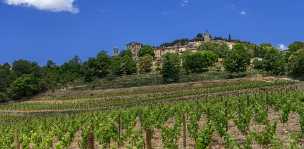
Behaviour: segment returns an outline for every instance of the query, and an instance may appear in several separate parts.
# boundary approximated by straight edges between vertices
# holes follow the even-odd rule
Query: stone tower
[[[113,48],[113,56],[118,56],[119,54],[119,49],[117,48]]]
[[[211,41],[211,36],[208,31],[204,33],[203,37],[205,42],[207,42]]]
[[[142,48],[143,44],[136,42],[132,42],[128,44],[127,45],[127,49],[130,49],[132,54],[133,59],[137,60],[136,59],[138,58],[139,54],[139,50]]]

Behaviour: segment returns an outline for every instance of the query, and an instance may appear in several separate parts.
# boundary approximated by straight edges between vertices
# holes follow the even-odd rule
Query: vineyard
[[[109,149],[163,149],[175,149],[179,148],[190,149],[219,148],[236,149],[240,148],[249,149],[269,148],[282,149],[288,148],[295,149],[304,147],[304,84],[300,82],[286,81],[258,81],[242,79],[244,80],[218,81],[202,82],[140,87],[108,90],[58,91],[38,96],[28,101],[0,105],[0,149],[7,149]]]

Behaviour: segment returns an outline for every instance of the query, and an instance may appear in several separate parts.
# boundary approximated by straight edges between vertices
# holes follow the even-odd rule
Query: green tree
[[[139,57],[142,57],[146,55],[149,55],[153,57],[156,55],[154,55],[154,51],[153,47],[152,47],[148,45],[144,45],[139,51]]]
[[[7,64],[3,65],[0,65],[0,92],[6,92],[6,90],[11,82],[13,82],[16,78],[16,76],[14,72],[10,70],[10,66]]]
[[[58,85],[58,83],[61,77],[59,70],[59,68],[52,60],[48,60],[46,65],[47,66],[43,67],[43,74],[44,74],[42,78],[46,84],[46,88],[49,90],[55,91],[54,90]]]
[[[76,80],[81,78],[82,74],[82,65],[81,60],[77,55],[70,60],[62,65],[59,70],[59,72],[61,76],[59,81],[61,84],[65,84],[69,82],[72,82]]]
[[[275,48],[270,45],[264,46],[266,45],[264,45],[260,47],[261,54],[259,56],[260,59],[254,61],[254,68],[257,69],[272,73],[273,74],[277,75],[284,74],[285,72],[285,63],[284,56],[279,50]]]
[[[304,42],[298,41],[296,41],[294,42],[288,46],[288,51],[292,53],[298,51],[300,49],[304,49]]]
[[[224,59],[224,66],[226,70],[227,71],[232,73],[245,72],[247,67],[250,63],[250,55],[247,50],[243,44],[236,44],[233,49],[229,52],[228,56]]]
[[[121,72],[124,74],[130,75],[135,73],[137,72],[137,68],[136,64],[137,65],[135,61],[129,56],[127,55],[123,57],[122,60]]]
[[[164,55],[163,59],[162,72],[161,72],[163,77],[163,81],[166,83],[170,83],[177,82],[179,80],[180,70],[180,60],[179,55],[170,53],[168,53]]]
[[[28,60],[21,60],[23,59],[15,61],[14,61],[12,65],[12,69],[16,74],[18,77],[23,75],[24,74],[34,74],[39,75],[40,73],[40,68],[38,64],[34,62],[26,61]]]
[[[106,76],[110,73],[111,62],[111,58],[108,56],[106,52],[103,51],[99,53],[96,58],[96,64],[95,68],[96,72],[95,72],[97,77],[100,78],[102,78]]]
[[[58,67],[55,62],[51,61],[53,60],[48,60],[46,64],[46,68],[57,68]]]
[[[153,61],[153,57],[149,55],[146,55],[142,57],[139,59],[139,72],[143,74],[146,73],[148,73],[152,71]]]
[[[121,75],[123,74],[122,69],[122,57],[120,56],[116,56],[112,58],[111,68],[112,70],[112,74],[117,75]],[[124,55],[127,56],[129,55]]]
[[[266,50],[274,47],[270,44],[268,43],[262,43],[264,44],[260,44],[259,46],[256,46],[254,53],[254,57],[262,58],[266,56],[264,55],[266,55],[268,50]]]
[[[10,86],[9,90],[9,94],[12,99],[19,99],[25,97],[29,97],[34,95],[44,90],[44,86],[40,79],[36,77],[33,75],[29,74],[25,74],[16,79]]]
[[[199,50],[206,51],[212,51],[216,54],[217,54],[219,58],[225,58],[227,56],[229,49],[229,48],[226,43],[219,43],[209,42],[205,42],[207,43],[203,43],[199,48]]]
[[[96,72],[97,72],[96,68],[97,62],[95,58],[89,58],[85,63],[84,61],[83,68],[84,81],[86,82],[90,82],[96,79],[97,77]]]
[[[217,60],[217,56],[214,52],[210,51],[200,51],[202,52],[190,53],[186,53],[183,58],[183,66],[187,73],[201,73],[207,71],[208,71],[208,67],[213,65],[216,61]]]
[[[295,78],[303,80],[304,78],[304,49],[301,49],[295,52],[290,56],[288,65],[289,71],[289,75]]]
[[[4,102],[9,100],[7,95],[8,94],[4,92],[0,92],[0,102]]]
[[[132,53],[130,49],[126,49],[126,50],[121,51],[119,55],[120,57],[124,57],[126,55],[132,57]]]

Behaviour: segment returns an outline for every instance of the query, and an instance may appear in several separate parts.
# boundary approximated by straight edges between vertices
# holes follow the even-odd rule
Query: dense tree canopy
[[[128,75],[133,74],[137,72],[136,62],[128,55],[123,55],[125,56],[116,56],[112,57],[112,61],[111,66],[113,76],[114,75],[120,76],[121,75]]]
[[[295,41],[297,42],[294,42],[288,46],[288,51],[292,53],[297,51],[301,49],[304,49],[304,42],[299,41]]]
[[[13,99],[20,99],[20,98],[32,96],[38,93],[43,90],[44,90],[44,86],[40,79],[39,79],[33,75],[29,74],[25,74],[18,78],[10,85],[9,92],[9,96]]]
[[[228,53],[228,57],[224,59],[224,66],[226,70],[227,71],[232,73],[245,72],[247,68],[247,67],[250,63],[250,55],[243,44],[237,44],[239,45],[235,45],[235,47]]]
[[[122,74],[130,75],[136,73],[137,71],[137,66],[135,65],[137,65],[135,61],[132,59],[133,58],[127,55],[126,54],[123,58],[122,56],[122,63],[121,70]]]
[[[208,42],[203,44],[199,47],[200,50],[205,51],[212,51],[216,54],[217,54],[219,58],[224,58],[226,57],[229,50],[229,46],[228,48],[227,44],[223,43],[216,43],[212,42]]]
[[[140,50],[139,52],[139,56],[142,57],[146,55],[150,55],[150,56],[154,57],[154,51],[153,47],[152,47],[148,45],[144,45]]]
[[[96,75],[98,78],[102,78],[109,74],[110,72],[111,61],[110,57],[106,54],[107,53],[103,51],[99,53],[96,58],[96,63],[95,70]]]
[[[121,57],[123,57],[127,55],[128,56],[132,57],[132,53],[130,49],[126,49],[126,50],[121,51],[119,55]]]
[[[187,53],[182,55],[182,61],[178,54],[167,54],[163,56],[161,62],[154,59],[154,51],[152,47],[147,45],[143,46],[139,52],[139,59],[133,59],[132,54],[130,49],[122,51],[119,55],[113,56],[109,56],[106,52],[102,51],[95,56],[83,62],[77,55],[62,65],[55,64],[52,60],[48,60],[43,67],[34,62],[26,60],[17,60],[10,64],[0,64],[0,102],[10,99],[18,99],[35,95],[35,94],[45,90],[53,90],[74,85],[77,83],[89,82],[107,77],[111,78],[117,76],[134,74],[138,72],[143,73],[148,73],[152,71],[152,68],[157,68],[162,75],[164,83],[168,83],[177,82],[181,73],[181,65],[189,73],[201,73],[208,70],[219,58],[223,58],[225,70],[232,73],[245,72],[252,58],[256,59],[253,64],[254,68],[277,75],[283,75],[288,70],[289,75],[298,78],[304,78],[304,42],[295,42],[289,45],[288,51],[283,52],[275,48],[270,44],[262,44],[258,46],[253,44],[240,42],[231,49],[224,43],[216,42],[208,42],[201,45],[196,53]],[[177,40],[174,43],[182,45],[187,43],[191,40],[185,39]],[[203,38],[200,34],[198,38]]]
[[[153,57],[149,55],[146,55],[140,58],[138,64],[139,62],[139,72],[143,74],[146,73],[148,73],[152,71],[153,61]]]
[[[113,57],[112,58],[111,66],[112,72],[112,74],[115,75],[119,76],[123,74],[122,69],[123,64],[122,63],[122,57],[120,56],[115,56]],[[124,55],[127,56],[129,55]]]
[[[163,60],[163,66],[162,70],[163,80],[165,83],[169,83],[176,82],[179,80],[180,70],[180,60],[179,55],[175,54],[168,53],[164,55]]]
[[[277,49],[273,47],[271,46],[273,45],[261,45],[259,48],[261,53],[259,54],[259,58],[261,59],[256,59],[254,62],[254,67],[257,69],[272,73],[273,74],[277,75],[284,74],[285,72],[285,62],[283,54]]]
[[[6,64],[7,65],[0,65],[0,92],[5,92],[11,82],[16,79],[17,76],[16,76],[14,72],[10,70],[10,66]]]
[[[202,52],[190,53],[186,53],[183,57],[183,66],[187,73],[201,73],[205,71],[208,71],[208,67],[214,64],[217,60],[217,56],[214,52],[210,51],[200,51]]]
[[[289,69],[289,73],[292,77],[297,78],[303,80],[304,78],[304,49],[301,49],[297,51],[292,54],[289,59],[288,67]]]
[[[42,78],[46,84],[46,88],[50,90],[54,90],[56,88],[59,83],[61,78],[60,73],[60,67],[56,65],[53,61],[49,60],[48,59],[46,66],[42,68],[43,70],[43,76]]]
[[[18,60],[14,62],[13,61],[12,68],[13,70],[18,77],[23,75],[25,74],[29,74],[38,73],[40,68],[39,69],[39,65],[37,63],[28,61],[29,60],[24,60],[20,59],[22,60]]]

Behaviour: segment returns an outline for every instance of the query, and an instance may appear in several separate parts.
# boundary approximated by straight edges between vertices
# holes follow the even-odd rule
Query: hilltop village
[[[183,39],[177,40],[171,43],[165,43],[157,47],[153,47],[154,49],[155,60],[160,61],[162,56],[166,54],[167,53],[176,53],[181,54],[188,51],[193,52],[197,52],[199,47],[205,43],[212,42],[210,43],[226,44],[231,50],[234,46],[234,45],[242,41],[237,40],[232,40],[230,35],[226,40],[226,38],[218,37],[212,37],[212,35],[208,32],[204,32],[206,33],[201,33],[199,34],[194,38],[190,40],[188,39]],[[138,59],[140,50],[144,45],[144,44],[137,42],[131,42],[127,44],[127,49],[131,50],[132,56],[134,60]],[[118,51],[119,50],[115,49],[114,48],[114,56]]]

